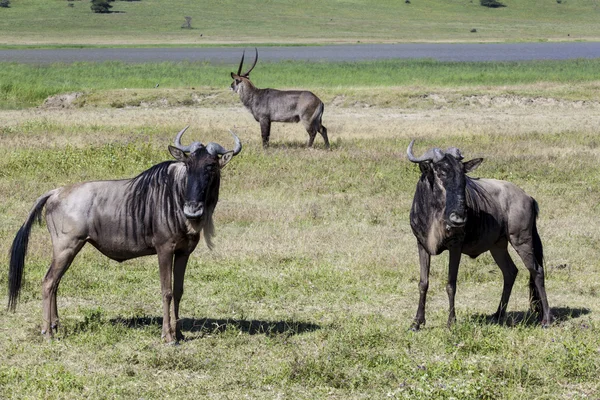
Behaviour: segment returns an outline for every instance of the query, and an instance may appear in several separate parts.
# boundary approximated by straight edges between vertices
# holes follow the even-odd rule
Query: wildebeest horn
[[[245,49],[243,52],[243,53],[239,66],[237,74],[239,76],[241,76],[241,72],[244,60],[245,53]]]
[[[455,158],[460,161],[460,160],[464,159],[459,149],[455,147],[451,147],[446,150],[446,154],[450,154],[451,155]]]
[[[438,148],[433,148],[427,151],[423,156],[419,157],[415,157],[412,152],[412,148],[414,144],[415,140],[413,139],[410,143],[407,149],[407,154],[408,158],[411,162],[418,163],[424,161],[430,161],[437,162],[441,160],[444,156],[444,152]]]
[[[214,142],[209,142],[206,147],[208,153],[212,155],[220,155],[224,154],[229,151],[219,144]],[[233,156],[237,155],[242,150],[242,146],[241,142],[239,138],[233,131],[229,130],[233,137],[235,142],[235,146],[233,150]]]
[[[184,128],[177,134],[175,139],[174,142],[175,147],[185,152],[193,153],[193,152],[203,145],[202,144],[201,142],[194,142],[191,144],[187,146],[183,146],[181,143],[181,138],[184,133],[189,127],[189,125]]]
[[[251,71],[252,71],[256,64],[258,60],[258,51],[256,47],[255,46],[256,56],[255,54],[255,59],[253,64],[250,68],[243,76],[248,77]],[[241,69],[241,64],[240,67]]]

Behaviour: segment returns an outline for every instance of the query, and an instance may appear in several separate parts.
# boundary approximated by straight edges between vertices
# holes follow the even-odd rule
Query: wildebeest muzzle
[[[202,202],[198,202],[192,201],[190,202],[186,202],[184,205],[184,215],[189,219],[198,219],[202,217],[204,213],[204,203]]]

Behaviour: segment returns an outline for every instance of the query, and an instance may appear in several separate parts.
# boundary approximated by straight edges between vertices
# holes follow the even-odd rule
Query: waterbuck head
[[[231,76],[233,80],[231,86],[231,90],[237,93],[240,87],[246,82],[250,82],[249,75],[255,66],[258,60],[258,51],[256,47],[255,49],[256,53],[254,62],[248,71],[242,74],[242,70],[244,59],[245,54],[245,50],[244,50],[238,69],[237,74],[232,72],[231,71]]]
[[[204,146],[201,142],[195,142],[186,146],[181,145],[181,137],[188,127],[186,127],[177,134],[173,146],[169,146],[169,150],[172,156],[177,160],[184,163],[186,169],[187,180],[184,199],[184,214],[186,218],[194,220],[202,218],[205,213],[205,207],[214,207],[218,198],[218,193],[220,181],[220,170],[236,155],[241,151],[242,145],[236,134],[230,131],[235,141],[235,147],[232,151],[227,150],[217,143],[211,142]]]
[[[443,207],[443,218],[448,229],[462,227],[467,223],[466,190],[467,178],[466,174],[476,169],[484,159],[478,158],[466,162],[462,162],[463,157],[459,149],[454,147],[448,148],[445,152],[438,148],[429,149],[422,157],[415,157],[412,152],[414,140],[409,144],[407,151],[408,158],[411,162],[418,163],[422,174],[421,180],[426,180],[430,187],[437,207]]]

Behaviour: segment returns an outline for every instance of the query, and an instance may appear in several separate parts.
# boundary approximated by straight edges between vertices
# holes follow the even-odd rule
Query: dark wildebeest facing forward
[[[463,163],[460,151],[456,148],[449,148],[446,152],[434,147],[419,158],[412,154],[413,140],[407,150],[409,160],[419,165],[422,174],[417,185],[410,216],[411,227],[417,239],[420,263],[419,304],[413,326],[415,330],[425,323],[425,308],[431,255],[438,255],[445,250],[449,250],[449,267],[447,289],[450,307],[449,312],[448,327],[455,321],[455,302],[456,282],[461,253],[474,258],[489,250],[502,272],[504,283],[500,304],[493,318],[499,321],[504,319],[511,291],[518,271],[508,252],[508,242],[516,250],[530,273],[530,300],[532,309],[538,313],[543,327],[551,324],[551,316],[545,291],[542,243],[536,228],[538,209],[537,202],[520,188],[506,181],[490,179],[473,179],[465,175],[478,167],[484,159],[478,158]]]
[[[233,81],[230,88],[238,94],[245,107],[251,112],[255,119],[260,123],[263,147],[268,147],[271,126],[271,122],[302,122],[309,135],[308,147],[312,147],[317,131],[322,135],[326,147],[330,148],[326,129],[322,124],[322,117],[324,109],[324,103],[310,91],[300,91],[296,90],[284,91],[269,88],[265,89],[256,88],[250,80],[249,75],[257,63],[258,57],[258,52],[256,48],[256,56],[253,65],[246,73],[241,74],[245,53],[243,53],[237,74],[232,72],[231,76]]]
[[[188,259],[203,232],[207,246],[212,247],[211,238],[214,232],[213,213],[218,200],[220,181],[220,170],[243,148],[236,134],[234,151],[228,151],[219,144],[194,142],[186,147],[180,143],[186,127],[175,137],[175,147],[169,145],[169,151],[177,161],[167,161],[154,166],[132,179],[88,182],[57,188],[46,193],[37,200],[26,221],[18,232],[12,245],[9,272],[9,309],[15,309],[21,286],[26,252],[32,225],[37,218],[41,223],[42,210],[46,206],[46,220],[53,247],[52,261],[42,283],[43,309],[43,322],[42,333],[51,338],[58,327],[58,316],[56,299],[59,282],[81,248],[88,242],[109,258],[120,262],[141,256],[158,254],[163,310],[162,335],[169,344],[182,338],[179,320],[179,305],[183,292],[184,275]],[[170,308],[173,299],[173,316]]]

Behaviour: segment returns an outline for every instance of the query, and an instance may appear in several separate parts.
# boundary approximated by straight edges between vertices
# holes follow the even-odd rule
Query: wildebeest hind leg
[[[66,243],[58,243],[54,246],[52,262],[42,282],[43,316],[42,333],[48,338],[52,338],[54,331],[58,331],[59,321],[57,307],[57,291],[61,279],[84,244],[84,240],[78,240],[74,239]]]
[[[541,312],[538,314],[540,318],[542,326],[548,326],[552,321],[550,310],[545,290],[545,281],[543,265],[542,265],[535,259],[533,248],[531,241],[527,241],[514,247],[526,266],[530,273],[530,295],[531,307],[534,309],[541,309]]]
[[[498,309],[493,318],[498,322],[502,322],[504,319],[506,314],[506,310],[512,290],[518,271],[516,266],[511,258],[507,248],[507,243],[505,242],[499,247],[489,249],[495,261],[502,271],[503,277],[503,289],[500,302]]]

